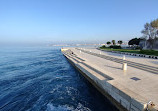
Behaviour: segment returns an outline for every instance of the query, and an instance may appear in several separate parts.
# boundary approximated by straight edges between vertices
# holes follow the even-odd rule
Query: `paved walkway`
[[[137,62],[130,61],[128,60],[124,60],[121,58],[116,57],[107,55],[105,55],[104,51],[103,54],[100,54],[99,52],[99,54],[95,52],[85,50],[76,48],[77,50],[81,50],[82,52],[96,56],[102,58],[112,61],[122,64],[123,63],[127,63],[128,65],[129,66],[140,69],[145,71],[150,72],[154,74],[158,74],[158,67],[148,65]],[[138,57],[136,58],[140,59],[140,57]],[[129,58],[129,56],[126,57]],[[155,61],[156,63],[156,60]]]
[[[151,100],[152,101],[156,104],[156,108],[158,104],[158,69],[157,64],[154,64],[158,61],[157,60],[147,59],[149,58],[134,57],[126,56],[126,60],[124,61],[122,59],[122,55],[117,54],[113,54],[109,52],[101,52],[101,55],[99,50],[95,49],[84,49],[70,48],[70,50],[74,53],[66,55],[70,57],[75,60],[77,61],[75,62],[84,65],[86,65],[92,69],[96,72],[99,71],[101,78],[105,78],[105,80],[110,80],[109,83],[113,85],[119,89],[121,89],[126,93],[137,100],[146,103]],[[128,66],[128,70],[123,72],[122,67],[122,62],[127,62]],[[149,62],[152,61],[154,62]]]

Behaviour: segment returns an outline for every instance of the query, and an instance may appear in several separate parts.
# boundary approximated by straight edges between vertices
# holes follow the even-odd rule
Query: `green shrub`
[[[117,45],[112,45],[108,47],[110,48],[117,49],[121,49],[121,46]]]
[[[106,48],[106,46],[104,45],[99,48]]]
[[[142,54],[153,55],[157,55],[158,57],[158,51],[150,50],[140,50],[139,54],[140,53]]]
[[[139,46],[137,46],[136,45],[135,50],[141,49]]]

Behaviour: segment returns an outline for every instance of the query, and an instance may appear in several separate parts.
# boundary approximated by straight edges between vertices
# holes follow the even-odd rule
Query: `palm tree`
[[[115,42],[115,40],[112,40],[113,45],[117,44]]]
[[[123,42],[122,40],[119,40],[118,43],[119,44],[121,45]]]

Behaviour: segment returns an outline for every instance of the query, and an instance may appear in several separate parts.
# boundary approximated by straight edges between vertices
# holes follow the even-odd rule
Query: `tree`
[[[154,34],[156,40],[158,37],[158,19],[155,20],[151,22],[151,26],[153,27],[155,35]]]
[[[135,38],[131,39],[128,43],[128,45],[139,45],[139,43],[141,39],[139,38]]]
[[[123,42],[122,40],[119,40],[118,43],[119,44],[121,45]]]
[[[112,40],[113,45],[117,44],[115,42],[115,40]]]
[[[149,23],[146,23],[144,26],[144,28],[141,32],[146,39],[149,43],[150,45],[150,49],[153,49],[154,42],[155,40],[158,36],[158,19],[156,20],[155,20]]]
[[[112,43],[109,41],[106,43],[109,45]]]
[[[150,44],[150,48],[152,49],[154,40],[153,37],[153,29],[150,23],[147,23],[144,25],[144,29],[140,32],[143,33],[146,38]]]
[[[158,29],[158,19],[155,20],[151,22],[151,26],[157,29]]]

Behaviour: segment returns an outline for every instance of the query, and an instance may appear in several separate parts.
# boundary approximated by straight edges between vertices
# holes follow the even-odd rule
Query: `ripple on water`
[[[10,49],[4,50],[0,49],[1,53],[0,54],[0,63],[1,61],[0,68],[0,111],[106,111],[116,111],[117,109],[93,87],[80,75],[78,71],[75,70],[61,53],[59,49],[53,49],[53,47],[49,47],[45,48],[26,48]]]
[[[68,104],[64,105],[60,105],[56,106],[51,103],[49,103],[48,102],[46,111],[92,111],[87,107],[86,107],[80,103],[79,102],[76,108],[74,106],[66,105]]]

